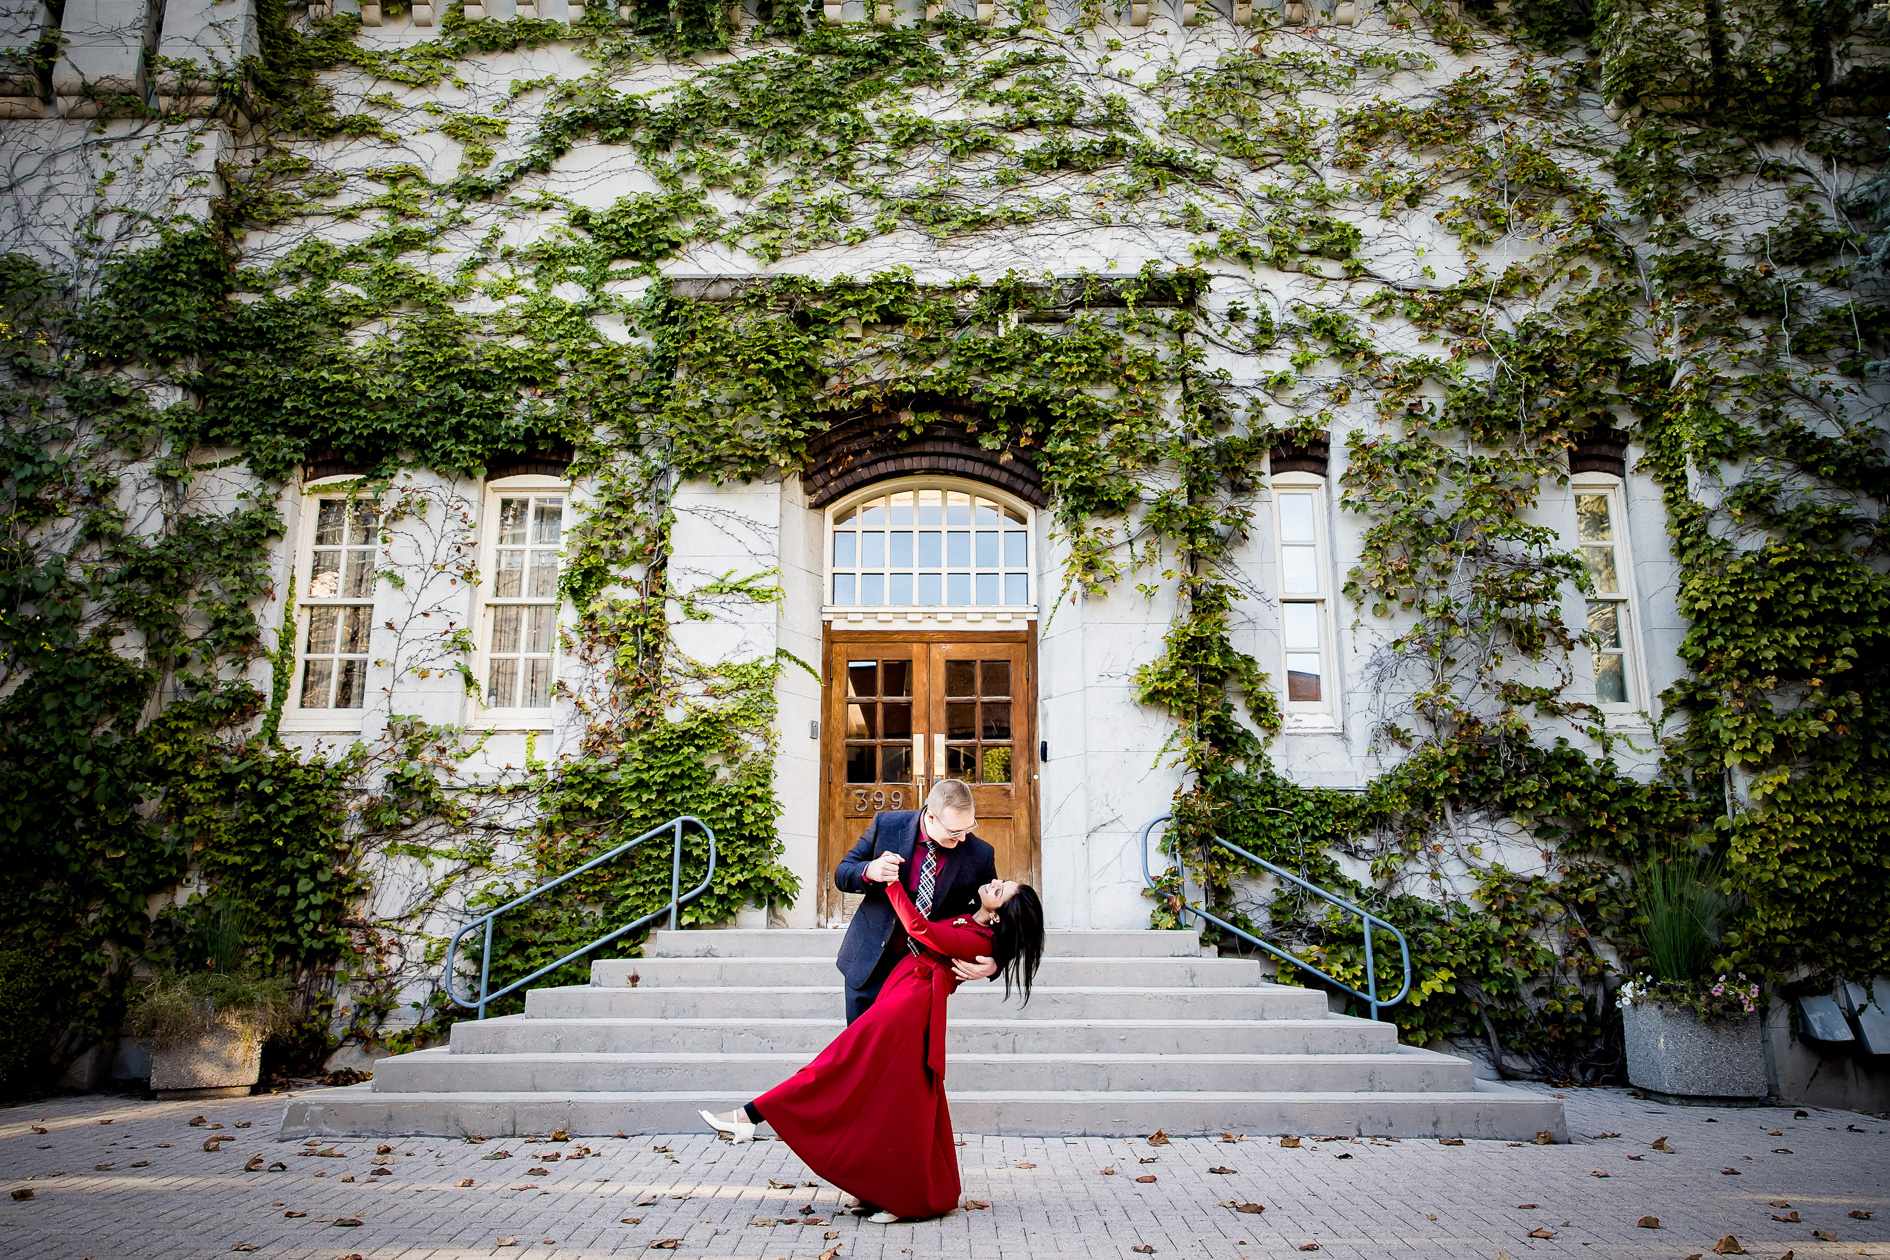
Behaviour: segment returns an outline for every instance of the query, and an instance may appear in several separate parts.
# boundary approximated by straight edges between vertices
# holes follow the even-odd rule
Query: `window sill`
[[[1343,728],[1338,716],[1330,711],[1310,712],[1296,712],[1288,710],[1282,714],[1282,731],[1298,733],[1341,733]]]
[[[555,728],[555,720],[551,710],[482,710],[469,721],[469,729],[496,732],[526,732],[549,731]]]
[[[364,710],[285,710],[277,729],[283,733],[304,734],[334,734],[359,735],[364,727]]]

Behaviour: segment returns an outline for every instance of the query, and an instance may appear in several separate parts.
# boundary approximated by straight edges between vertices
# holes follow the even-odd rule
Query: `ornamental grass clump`
[[[1724,922],[1736,907],[1738,898],[1725,890],[1726,880],[1721,862],[1696,851],[1683,857],[1647,863],[1636,875],[1638,943],[1643,954],[1639,974],[1622,985],[1618,995],[1621,1003],[1654,1002],[1684,1006],[1706,1021],[1738,1018],[1758,1010],[1760,988],[1743,974],[1715,974],[1713,965]]]
[[[185,937],[174,950],[174,967],[158,972],[127,1013],[126,1030],[163,1048],[191,1042],[217,1029],[231,1030],[246,1026],[264,1038],[289,1030],[295,1013],[288,987],[280,978],[264,976],[247,960],[246,932],[250,917],[246,908],[230,900],[203,904]]]

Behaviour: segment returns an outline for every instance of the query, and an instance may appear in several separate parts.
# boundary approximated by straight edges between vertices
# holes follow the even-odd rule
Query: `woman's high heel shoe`
[[[891,1212],[883,1210],[867,1218],[870,1223],[881,1224],[888,1224],[897,1223],[901,1218]]]
[[[738,1118],[732,1122],[721,1118],[702,1108],[697,1114],[719,1134],[728,1137],[734,1143],[745,1143],[754,1141],[757,1126],[743,1118]]]

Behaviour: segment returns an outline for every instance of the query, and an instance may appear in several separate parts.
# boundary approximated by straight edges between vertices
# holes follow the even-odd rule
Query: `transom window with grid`
[[[1030,604],[1029,555],[1029,517],[1027,511],[969,489],[921,485],[877,494],[834,511],[828,555],[830,571],[829,602],[835,607],[889,607],[1016,608]]]
[[[551,704],[558,636],[558,581],[568,499],[564,490],[504,490],[493,492],[491,557],[486,595],[486,657],[484,705],[489,709],[548,710]]]
[[[374,502],[342,497],[326,497],[315,500],[303,571],[307,577],[298,593],[302,631],[299,644],[298,708],[305,710],[360,710],[364,706],[372,624],[375,564],[380,522],[378,506]]]
[[[1618,485],[1579,481],[1574,488],[1577,541],[1593,590],[1586,603],[1586,626],[1593,640],[1593,661],[1597,702],[1604,706],[1634,707],[1637,690],[1629,591],[1624,515]]]

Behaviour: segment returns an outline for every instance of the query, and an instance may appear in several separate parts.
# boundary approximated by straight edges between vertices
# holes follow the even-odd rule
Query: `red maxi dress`
[[[910,954],[895,965],[873,1005],[803,1069],[753,1102],[765,1121],[818,1176],[867,1202],[905,1218],[939,1217],[957,1206],[962,1187],[944,1088],[946,1004],[959,983],[949,959],[989,956],[991,932],[967,916],[936,924],[921,917],[900,881],[886,884],[889,899],[908,935],[928,950],[923,956]]]

